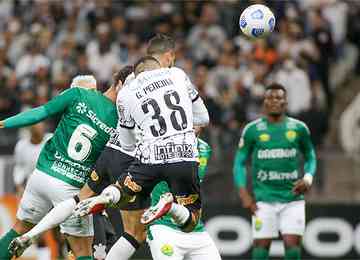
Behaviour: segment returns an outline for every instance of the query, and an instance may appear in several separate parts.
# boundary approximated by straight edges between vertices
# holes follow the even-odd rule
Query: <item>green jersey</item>
[[[198,138],[199,162],[199,169],[198,174],[201,182],[205,175],[207,168],[207,164],[212,152],[211,147],[204,141]],[[159,182],[154,188],[151,194],[151,206],[156,205],[159,200],[161,195],[165,193],[170,191],[168,186],[166,182]],[[167,226],[177,230],[180,230],[179,226],[175,224],[172,220],[171,216],[168,214],[153,223],[154,224]],[[193,232],[200,232],[204,231],[204,224],[200,221],[194,229]]]
[[[85,184],[98,157],[109,139],[110,135],[114,133],[118,118],[115,104],[101,93],[97,91],[79,88],[75,87],[67,90],[47,103],[43,106],[18,115],[9,119],[5,120],[5,127],[18,127],[33,124],[46,118],[57,114],[61,115],[61,119],[52,138],[44,146],[39,156],[36,168],[50,175],[74,186],[80,188]]]
[[[315,152],[310,137],[310,133],[305,123],[289,117],[285,117],[283,121],[278,123],[271,123],[265,118],[261,118],[246,125],[243,131],[239,144],[239,149],[236,156],[234,164],[234,171],[235,183],[237,187],[245,187],[246,183],[246,161],[251,154],[252,161],[251,168],[253,187],[256,201],[273,202],[287,202],[304,199],[302,195],[294,195],[292,191],[295,181],[299,179],[301,174],[300,167],[301,159],[300,154],[304,156],[305,162],[304,169],[305,173],[315,175],[316,163]]]

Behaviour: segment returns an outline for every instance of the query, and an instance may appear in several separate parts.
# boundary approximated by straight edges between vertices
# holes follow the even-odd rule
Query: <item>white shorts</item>
[[[20,220],[29,222],[33,224],[37,224],[51,209],[54,206],[65,200],[72,198],[79,193],[80,189],[35,169],[28,181],[17,212],[17,218]],[[69,218],[60,225],[61,232],[69,235],[82,237],[89,236],[93,236],[94,232],[93,227],[93,221],[92,216],[81,218]]]
[[[153,239],[151,241],[148,237],[147,241],[150,247],[152,256],[154,260],[221,260],[220,255],[213,241],[207,232],[195,232],[187,233],[179,231],[163,225],[154,225],[150,227],[150,229]]]
[[[258,209],[256,212],[256,216],[252,216],[252,223],[253,239],[274,238],[278,237],[279,233],[284,234],[291,234],[303,236],[305,229],[305,201],[303,200],[286,203],[277,203],[257,202]]]

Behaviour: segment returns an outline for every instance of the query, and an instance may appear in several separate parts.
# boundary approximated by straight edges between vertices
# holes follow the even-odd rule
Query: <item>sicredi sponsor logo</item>
[[[269,149],[259,150],[257,154],[258,159],[274,159],[291,158],[296,157],[297,153],[297,151],[295,148],[289,149],[285,149],[279,148],[281,149]]]
[[[111,127],[108,126],[97,117],[96,113],[89,109],[88,108],[85,103],[81,102],[79,102],[76,107],[76,109],[78,113],[82,114],[86,113],[86,116],[98,127],[106,133],[110,135],[115,133],[115,129]]]

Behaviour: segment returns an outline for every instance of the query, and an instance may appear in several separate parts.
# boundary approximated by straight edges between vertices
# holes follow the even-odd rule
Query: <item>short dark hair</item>
[[[134,69],[135,75],[136,75],[144,71],[145,70],[145,66],[149,64],[150,63],[157,63],[160,67],[160,65],[159,61],[155,58],[151,56],[147,55],[139,59],[134,65]]]
[[[127,77],[134,71],[134,67],[131,65],[127,65],[113,75],[113,81],[116,86],[120,80],[123,84],[124,83]]]
[[[147,49],[147,54],[150,55],[155,55],[162,54],[175,49],[175,42],[173,38],[164,34],[157,34],[157,35],[150,39]]]
[[[265,90],[265,92],[269,90],[283,90],[286,95],[287,93],[287,92],[285,88],[282,84],[278,83],[273,83],[269,85],[268,85]]]

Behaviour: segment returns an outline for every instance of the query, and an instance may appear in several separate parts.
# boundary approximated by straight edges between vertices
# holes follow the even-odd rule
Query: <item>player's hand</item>
[[[3,128],[4,128],[4,121],[0,121],[0,129]]]
[[[100,194],[100,195],[84,200],[79,202],[74,210],[73,215],[77,217],[82,217],[86,216],[90,214],[94,214],[100,212],[104,210],[106,206],[110,201],[109,197],[105,196],[104,194]]]
[[[253,215],[255,215],[258,208],[256,204],[256,203],[252,197],[246,189],[240,189],[239,194],[241,200],[244,208],[248,209],[251,213]]]
[[[296,181],[292,190],[292,192],[296,195],[304,194],[305,193],[310,190],[310,186],[311,187],[307,182],[302,179],[300,179]]]

